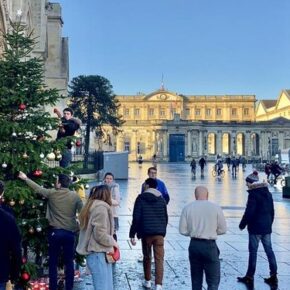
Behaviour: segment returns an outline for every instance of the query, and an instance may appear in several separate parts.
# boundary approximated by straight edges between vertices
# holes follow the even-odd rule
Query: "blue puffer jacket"
[[[249,194],[246,209],[239,226],[240,229],[244,229],[247,225],[248,232],[251,234],[261,235],[270,234],[272,231],[272,225],[274,218],[274,207],[272,195],[269,191],[266,183],[262,183],[258,184],[253,184],[248,191]]]

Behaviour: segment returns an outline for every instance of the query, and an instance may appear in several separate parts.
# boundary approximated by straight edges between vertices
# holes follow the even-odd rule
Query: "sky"
[[[192,95],[243,95],[254,94],[259,99],[277,99],[283,89],[290,89],[290,0],[81,0],[54,0],[62,5],[63,25],[63,36],[69,37],[70,67],[70,78],[82,75],[100,75],[106,77],[111,83],[116,95],[133,95],[140,92],[148,94],[160,88],[163,79],[165,89],[179,94]]]

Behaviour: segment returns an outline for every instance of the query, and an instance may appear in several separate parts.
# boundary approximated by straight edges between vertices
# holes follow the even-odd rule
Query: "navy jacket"
[[[0,208],[0,230],[1,234],[0,243],[0,283],[6,282],[10,279],[14,282],[19,276],[21,264],[21,240],[20,233],[15,221],[14,217],[6,212]]]
[[[159,191],[151,188],[148,189],[137,197],[134,206],[133,215],[133,219],[129,235],[130,238],[134,238],[136,233],[138,238],[143,238],[149,236],[157,235],[166,236],[166,228],[168,221],[167,207],[165,201],[162,197]]]
[[[268,189],[267,184],[261,183],[262,184],[253,185],[254,187],[248,190],[249,196],[248,194],[248,199],[246,209],[239,226],[240,229],[244,229],[247,225],[248,232],[251,234],[261,235],[270,234],[272,231],[272,224],[274,220],[274,206],[272,196]]]

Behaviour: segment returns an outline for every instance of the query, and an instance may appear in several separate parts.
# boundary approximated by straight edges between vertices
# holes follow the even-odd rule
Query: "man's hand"
[[[135,238],[131,238],[130,241],[133,246],[137,245],[136,244],[136,242]]]
[[[55,107],[53,111],[60,119],[62,116],[62,115],[60,111],[56,108]]]
[[[27,178],[28,178],[26,174],[20,171],[18,177],[23,180],[27,180]]]

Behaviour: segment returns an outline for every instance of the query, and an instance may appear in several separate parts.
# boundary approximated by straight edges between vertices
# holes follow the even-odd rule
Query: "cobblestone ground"
[[[165,272],[163,289],[170,290],[190,290],[191,286],[187,249],[190,239],[182,236],[178,232],[178,224],[181,211],[184,206],[193,199],[193,192],[196,185],[204,185],[208,187],[210,194],[209,199],[218,203],[222,206],[228,225],[227,235],[219,236],[218,243],[221,254],[221,283],[219,289],[224,290],[236,290],[249,289],[242,284],[236,282],[236,277],[245,274],[248,256],[247,243],[247,230],[240,231],[238,225],[244,210],[247,198],[247,194],[244,179],[252,171],[252,166],[248,165],[246,172],[239,171],[236,179],[228,171],[222,180],[215,179],[211,173],[213,164],[208,164],[205,177],[201,178],[198,171],[196,179],[191,177],[189,164],[158,164],[158,177],[165,181],[171,197],[168,207],[169,219],[165,247]],[[120,229],[118,233],[118,240],[121,251],[121,261],[114,265],[114,280],[115,290],[142,290],[143,269],[137,258],[141,251],[141,242],[134,247],[130,245],[128,235],[133,207],[135,199],[139,192],[141,184],[147,176],[147,168],[151,165],[145,163],[141,166],[130,162],[129,174],[130,178],[126,181],[119,181],[122,197],[120,212]],[[275,205],[276,216],[273,228],[272,241],[278,264],[279,287],[273,289],[290,290],[290,200],[282,198],[282,187],[271,187]],[[258,254],[257,268],[254,289],[257,290],[272,289],[263,282],[263,277],[269,276],[268,264],[261,245]],[[84,289],[93,290],[91,277],[81,274],[82,281],[75,283],[75,289],[79,290]],[[265,178],[264,174],[260,173],[260,179]],[[152,272],[154,278],[154,266]],[[203,288],[206,289],[206,283]]]

